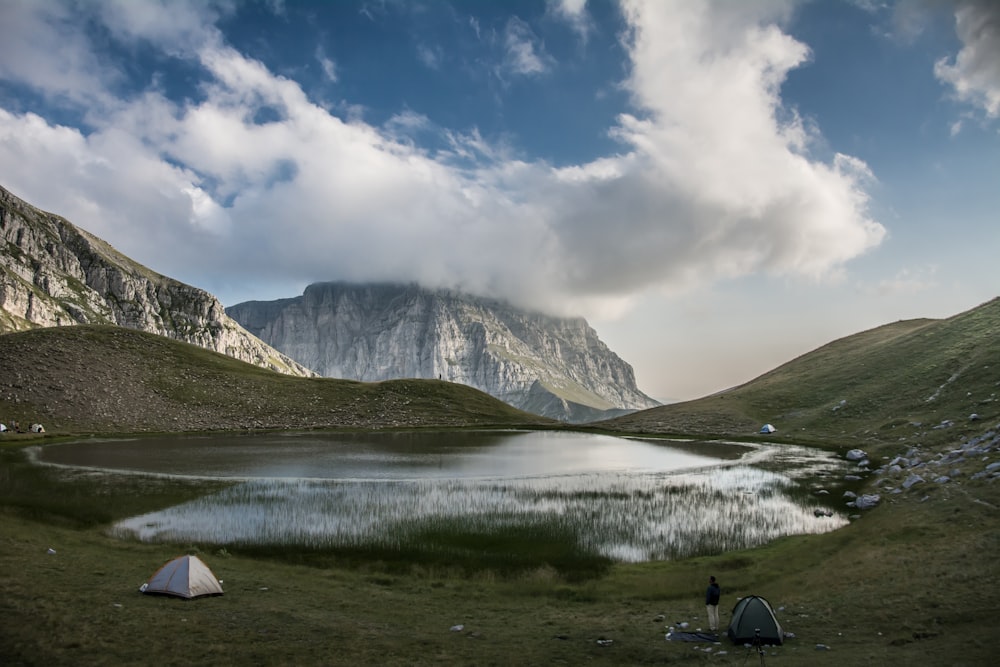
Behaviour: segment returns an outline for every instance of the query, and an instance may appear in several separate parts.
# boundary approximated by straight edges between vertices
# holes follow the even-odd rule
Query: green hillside
[[[439,426],[540,425],[554,422],[518,410],[482,392],[463,385],[431,380],[400,380],[370,383],[324,378],[301,378],[276,373],[193,345],[134,330],[111,326],[77,326],[29,330],[0,336],[0,422],[41,423],[49,433],[113,433],[261,429],[370,428]]]
[[[604,422],[600,426],[616,430],[734,436],[751,436],[766,422],[778,428],[772,438],[841,445],[896,443],[908,440],[933,444],[983,431],[984,424],[994,425],[1000,416],[1000,299],[995,299],[972,310],[944,320],[912,320],[893,323],[838,340],[795,359],[743,385],[699,400],[659,407]]]

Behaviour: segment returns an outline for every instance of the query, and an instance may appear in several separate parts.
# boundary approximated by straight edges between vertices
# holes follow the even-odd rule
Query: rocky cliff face
[[[584,319],[559,318],[523,311],[502,302],[478,298],[446,290],[427,290],[414,285],[321,283],[309,286],[301,297],[268,302],[247,302],[227,308],[228,314],[263,341],[324,376],[373,381],[405,377],[442,379],[476,387],[510,404],[535,413],[570,421],[586,421],[659,405],[636,388],[633,369],[604,345]]]
[[[228,316],[219,301],[209,293],[158,274],[125,257],[105,242],[76,227],[64,219],[36,209],[0,186],[0,333],[42,326],[60,326],[80,324],[113,324],[156,334],[191,343],[261,366],[285,373],[307,376],[314,373],[255,338]]]

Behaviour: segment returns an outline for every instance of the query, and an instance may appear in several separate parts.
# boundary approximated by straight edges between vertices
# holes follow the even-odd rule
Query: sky
[[[634,367],[639,388],[662,402],[695,398],[738,385],[832,340],[901,319],[949,317],[1000,295],[1000,0],[338,0],[0,0],[0,184],[34,205],[68,219],[155,271],[211,292],[225,304],[297,296],[309,283],[391,281],[457,289],[557,315],[584,316],[609,347]]]

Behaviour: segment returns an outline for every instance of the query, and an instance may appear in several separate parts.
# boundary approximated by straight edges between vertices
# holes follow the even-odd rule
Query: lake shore
[[[3,445],[0,473],[6,499],[0,516],[0,587],[4,617],[17,620],[0,628],[0,653],[8,664],[141,664],[154,656],[191,664],[643,664],[719,662],[742,665],[746,649],[723,644],[698,646],[664,642],[665,628],[678,622],[704,625],[703,582],[712,573],[723,583],[723,626],[737,597],[757,593],[772,602],[784,627],[796,636],[767,656],[786,664],[819,665],[868,664],[980,665],[991,661],[981,613],[966,604],[999,574],[994,559],[978,559],[975,577],[956,565],[970,553],[995,553],[997,534],[981,527],[995,524],[996,488],[988,482],[967,485],[962,493],[941,489],[926,500],[916,493],[898,495],[850,526],[825,535],[784,538],[757,549],[675,561],[611,566],[601,577],[573,583],[544,568],[510,577],[435,568],[396,569],[387,563],[306,565],[274,557],[250,557],[235,550],[203,552],[197,544],[150,545],[111,539],[104,531],[112,519],[170,505],[206,492],[204,485],[109,483],[106,476],[28,466],[19,446]],[[225,596],[188,602],[140,595],[137,587],[165,561],[184,552],[198,552],[224,582]]]

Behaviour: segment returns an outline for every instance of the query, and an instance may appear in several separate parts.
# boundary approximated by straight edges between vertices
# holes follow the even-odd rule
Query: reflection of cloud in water
[[[815,517],[812,506],[801,506],[786,493],[797,484],[786,475],[739,463],[679,474],[621,472],[498,480],[363,481],[257,480],[236,485],[216,494],[161,511],[128,519],[112,528],[116,535],[148,541],[199,541],[220,544],[296,544],[322,547],[373,544],[393,546],[415,531],[438,525],[452,531],[488,532],[500,526],[548,526],[572,532],[585,548],[624,562],[672,558],[734,550],[761,544],[784,535],[824,532],[846,524],[844,516]],[[820,467],[834,465],[828,459]]]

